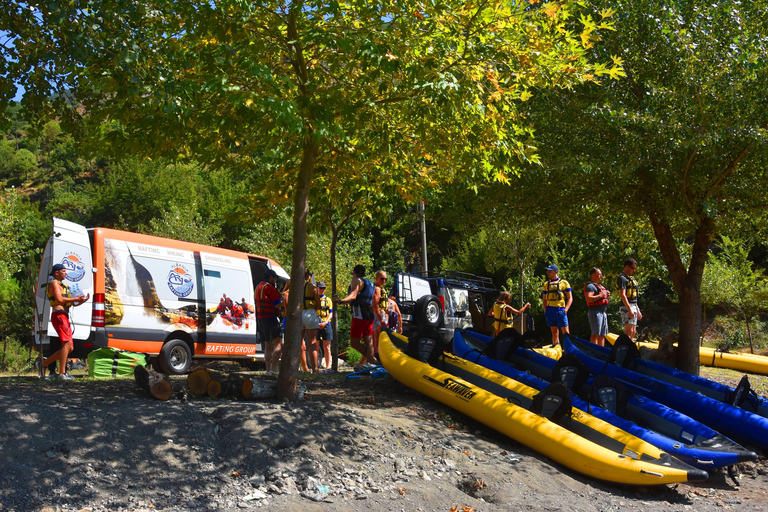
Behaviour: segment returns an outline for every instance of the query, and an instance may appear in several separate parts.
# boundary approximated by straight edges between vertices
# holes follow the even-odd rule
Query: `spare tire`
[[[414,316],[418,326],[421,327],[431,327],[435,328],[442,324],[443,320],[443,310],[438,297],[431,295],[425,295],[418,299],[414,307]]]

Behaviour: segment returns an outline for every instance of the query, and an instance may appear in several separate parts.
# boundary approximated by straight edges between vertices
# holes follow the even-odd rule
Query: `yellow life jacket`
[[[57,301],[54,296],[50,292],[50,282],[48,286],[47,296],[51,307],[62,306],[67,310],[72,304],[67,304]],[[69,287],[61,281],[56,280],[61,288],[61,295],[64,297],[71,297],[71,295]]]
[[[383,312],[388,310],[389,304],[388,298],[385,293],[383,287],[377,287],[380,291],[379,309]]]
[[[637,303],[638,291],[638,284],[634,277],[628,276],[623,272],[621,272],[620,275],[627,279],[626,291],[626,295],[628,302],[633,303]]]
[[[508,304],[500,302],[495,302],[493,306],[493,313],[494,321],[493,325],[496,332],[498,333],[508,327],[512,324],[512,318],[507,316],[506,309],[510,307]]]
[[[332,303],[331,299],[324,295],[320,299],[320,307],[319,311],[318,316],[321,322],[326,322],[330,314],[332,307]]]
[[[565,307],[565,295],[562,289],[562,285],[565,284],[567,289],[569,287],[567,282],[560,278],[555,281],[546,281],[543,287],[544,294],[545,294],[548,307]]]
[[[308,286],[313,284],[310,282],[306,282],[304,288],[304,310],[317,309],[314,296],[314,291],[308,295]]]

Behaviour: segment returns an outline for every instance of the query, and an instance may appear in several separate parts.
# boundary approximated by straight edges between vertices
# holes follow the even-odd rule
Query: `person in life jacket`
[[[573,300],[570,284],[558,276],[559,270],[557,266],[553,264],[546,268],[547,280],[544,284],[542,292],[546,321],[551,330],[552,336],[552,345],[559,345],[559,333],[569,334],[569,324],[567,314],[572,304]]]
[[[350,345],[362,354],[361,365],[368,364],[378,364],[373,351],[373,331],[374,315],[372,303],[375,291],[373,283],[365,277],[366,270],[363,265],[356,265],[353,270],[353,277],[349,286],[348,295],[341,300],[338,295],[334,294],[333,303],[350,304],[352,307],[353,316],[350,334]]]
[[[70,307],[80,305],[88,301],[91,294],[72,297],[68,286],[63,282],[66,277],[66,268],[61,264],[54,264],[49,275],[53,278],[47,286],[47,296],[52,309],[51,322],[61,343],[61,348],[43,361],[43,376],[45,373],[44,369],[59,360],[59,372],[57,378],[65,380],[71,380],[75,379],[66,372],[66,365],[69,354],[74,348],[73,333],[68,314]]]
[[[302,343],[302,353],[303,367],[307,365],[305,353],[305,347],[308,357],[308,362],[312,373],[318,373],[318,344],[317,335],[319,327],[319,319],[320,295],[313,281],[313,273],[305,269],[305,278],[302,307],[302,324],[303,328]]]
[[[331,350],[330,346],[333,336],[331,321],[333,317],[333,304],[331,298],[325,295],[326,284],[320,280],[316,285],[317,290],[320,295],[319,310],[319,315],[318,340],[322,342],[322,351],[324,363],[323,366],[326,371],[331,369]]]
[[[403,330],[402,325],[402,315],[400,311],[399,307],[397,303],[397,298],[396,294],[390,294],[388,301],[388,306],[387,310],[388,314],[388,328],[392,331],[402,334]]]
[[[512,297],[510,292],[504,291],[494,303],[492,311],[488,314],[494,317],[493,325],[495,330],[495,334],[497,335],[506,328],[511,327],[513,322],[513,316],[522,314],[530,307],[530,303],[526,303],[519,311],[510,305],[511,299]]]
[[[373,337],[373,348],[374,354],[378,354],[379,336],[382,328],[388,325],[388,300],[386,292],[384,290],[388,277],[386,271],[380,270],[376,272],[374,282],[374,296],[372,302],[372,307],[374,312]]]
[[[593,267],[590,271],[590,281],[585,284],[583,291],[588,307],[588,315],[591,331],[590,342],[604,347],[605,337],[608,333],[607,310],[609,302],[610,292],[600,284],[603,278],[603,274],[599,268]]]
[[[284,304],[281,295],[276,288],[277,274],[273,269],[267,269],[263,275],[263,279],[256,288],[254,293],[258,338],[264,345],[265,364],[267,373],[277,373],[279,369],[279,363],[282,347],[282,327],[279,315]]]
[[[642,314],[638,305],[638,284],[633,276],[636,271],[638,264],[636,260],[632,258],[627,258],[624,263],[624,268],[617,278],[617,286],[621,301],[620,312],[624,329],[624,333],[634,340],[638,321],[642,319]]]

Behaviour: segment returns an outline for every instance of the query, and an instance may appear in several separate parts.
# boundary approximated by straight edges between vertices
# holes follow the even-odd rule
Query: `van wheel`
[[[437,327],[442,323],[443,317],[443,313],[441,305],[438,298],[433,295],[425,295],[418,299],[414,307],[414,313],[417,324],[421,327]]]
[[[162,348],[158,357],[160,366],[165,374],[183,374],[187,372],[191,364],[192,355],[189,346],[182,340],[175,339],[167,342]]]

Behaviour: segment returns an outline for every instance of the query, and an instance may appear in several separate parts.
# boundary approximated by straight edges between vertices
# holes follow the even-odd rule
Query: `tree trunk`
[[[318,142],[311,130],[305,137],[301,164],[297,179],[294,202],[292,266],[291,271],[291,281],[287,311],[288,315],[281,364],[278,379],[278,399],[286,398],[295,403],[298,399],[297,388],[301,346],[301,302],[303,297],[304,275],[306,264],[307,217],[309,209],[309,192],[312,174],[314,169],[318,147]]]
[[[332,341],[331,345],[332,369],[335,373],[338,371],[339,344],[338,337],[338,312],[337,310],[338,304],[333,304],[334,312],[332,319]],[[333,228],[330,251],[331,269],[331,297],[337,295],[337,263],[336,252],[339,228]]]
[[[678,369],[697,375],[699,374],[699,350],[702,327],[701,287],[706,259],[714,229],[714,224],[711,218],[704,216],[700,218],[694,235],[694,242],[692,247],[689,267],[687,271],[677,247],[669,222],[651,213],[649,217],[662,255],[673,283],[680,304],[679,319],[679,339],[676,365]]]
[[[206,368],[197,368],[190,373],[187,378],[187,387],[192,395],[196,397],[200,397],[206,395],[208,392],[208,385],[214,379]]]

